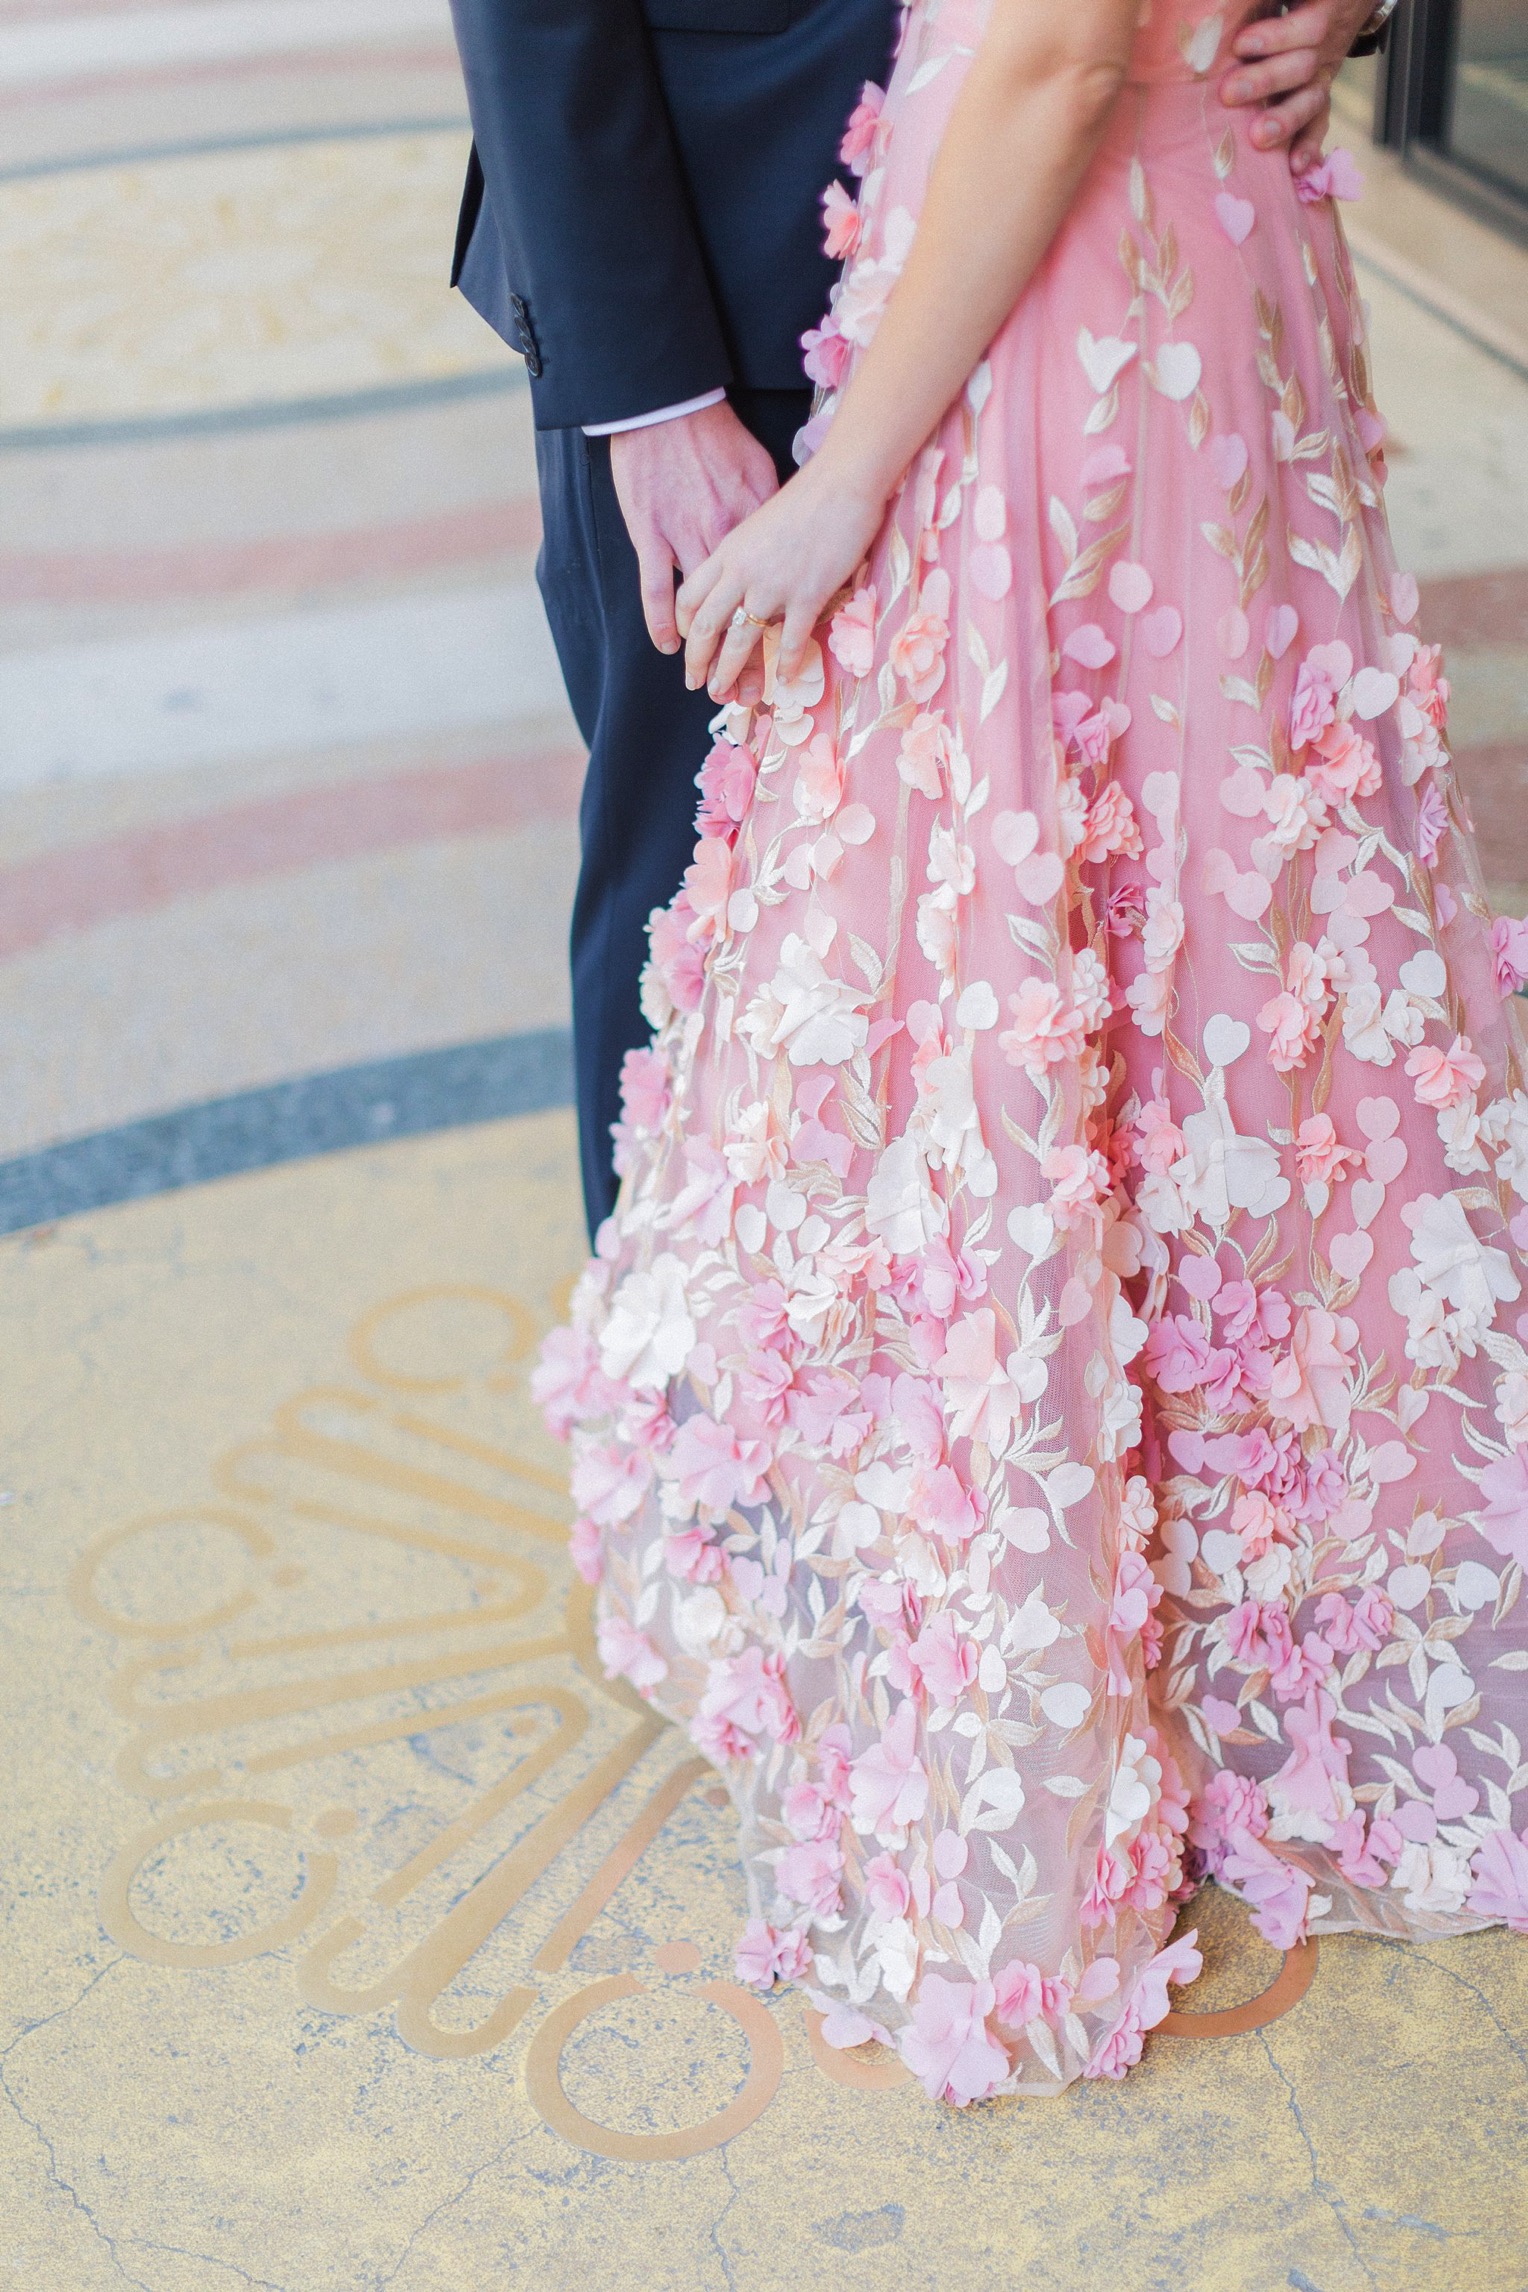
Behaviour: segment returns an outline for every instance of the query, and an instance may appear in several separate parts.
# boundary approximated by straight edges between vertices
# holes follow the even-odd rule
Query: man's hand
[[[1373,9],[1374,0],[1303,0],[1286,15],[1261,18],[1247,25],[1232,44],[1238,62],[1221,84],[1222,101],[1230,106],[1260,105],[1264,107],[1249,132],[1259,149],[1270,150],[1288,144],[1291,169],[1298,177],[1318,162],[1328,122],[1331,82]]]
[[[644,614],[652,640],[660,651],[671,654],[679,650],[680,636],[675,617],[675,567],[684,579],[706,561],[735,526],[779,489],[772,457],[724,401],[666,422],[614,434],[610,439],[612,477],[625,522],[639,561]]]

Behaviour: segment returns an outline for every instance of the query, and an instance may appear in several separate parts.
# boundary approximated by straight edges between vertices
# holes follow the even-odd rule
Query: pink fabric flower
[[[1052,981],[1032,978],[1008,998],[1012,1024],[998,1036],[999,1046],[1011,1064],[1021,1066],[1037,1080],[1052,1066],[1080,1056],[1086,1036],[1080,1013],[1066,1005],[1059,989]]]
[[[725,739],[715,742],[696,778],[702,800],[695,821],[699,834],[733,836],[752,803],[757,768],[749,751]]]
[[[994,2010],[997,2020],[1005,2026],[1017,2029],[1044,2015],[1045,1978],[1038,1967],[1021,1959],[1015,1959],[1001,1969],[994,1981]]]
[[[924,1533],[937,1536],[951,1546],[964,1546],[982,1527],[986,1509],[986,1497],[966,1485],[951,1465],[921,1466],[915,1470],[908,1500],[908,1515]]]
[[[575,1505],[602,1529],[616,1528],[635,1517],[653,1478],[651,1462],[644,1452],[613,1443],[589,1443],[578,1450],[570,1477],[570,1489]]]
[[[784,1657],[751,1644],[736,1656],[715,1660],[710,1664],[707,1688],[698,1710],[702,1720],[722,1723],[749,1738],[762,1738],[781,1743],[793,1742],[800,1735],[799,1721],[784,1681]]]
[[[1457,1035],[1447,1052],[1436,1046],[1425,1044],[1418,1046],[1407,1058],[1405,1072],[1414,1079],[1414,1092],[1419,1103],[1438,1110],[1454,1106],[1478,1090],[1485,1078],[1485,1064],[1474,1051],[1468,1036]]]
[[[1090,2059],[1083,2075],[1088,2079],[1120,2078],[1142,2058],[1144,2034],[1165,2018],[1170,2008],[1167,1985],[1191,1983],[1202,1970],[1202,1956],[1196,1946],[1197,1934],[1191,1931],[1155,1955],[1143,1968],[1117,2022]]]
[[[839,182],[833,181],[822,198],[825,231],[824,238],[824,251],[829,260],[838,261],[853,255],[859,245],[861,222],[858,205]]]
[[[1473,1884],[1467,1907],[1477,1916],[1504,1922],[1514,1931],[1528,1935],[1528,1830],[1519,1836],[1504,1828],[1491,1833],[1475,1854],[1471,1865]]]
[[[1286,989],[1265,1002],[1257,1013],[1257,1025],[1270,1035],[1269,1061],[1275,1072],[1286,1073],[1302,1068],[1320,1040],[1320,1022],[1317,1013]]]
[[[994,1985],[989,1981],[956,1983],[933,1973],[924,1975],[910,2023],[899,2035],[899,2049],[906,2065],[920,2078],[929,2097],[964,2105],[989,2096],[1011,2074],[1008,2053],[986,2028],[986,2018],[994,2006]]]
[[[888,655],[894,671],[919,703],[928,702],[944,681],[945,670],[944,654],[949,634],[948,623],[938,612],[924,609],[910,615],[892,641]]]
[[[866,1863],[863,1874],[863,1889],[867,1906],[877,1918],[888,1923],[905,1917],[912,1900],[911,1889],[908,1880],[891,1855],[882,1853]]]
[[[835,391],[840,387],[852,356],[852,346],[831,315],[825,318],[821,327],[807,330],[802,336],[803,368],[806,378],[824,390]]]
[[[811,1949],[805,1932],[794,1929],[780,1929],[755,1917],[748,1922],[735,1948],[735,1969],[740,1982],[766,1991],[778,1981],[795,1982],[803,1980],[811,1968]]]
[[[1115,1695],[1128,1695],[1134,1689],[1127,1662],[1129,1647],[1138,1639],[1164,1593],[1144,1556],[1128,1549],[1121,1553],[1117,1564],[1105,1634],[1105,1652],[1110,1692]]]
[[[1448,811],[1446,801],[1436,786],[1429,781],[1418,803],[1416,830],[1416,850],[1424,865],[1430,868],[1435,865],[1441,840],[1448,828]]]
[[[1341,1592],[1326,1593],[1317,1603],[1316,1616],[1323,1638],[1336,1654],[1345,1656],[1364,1649],[1375,1653],[1389,1638],[1393,1623],[1393,1608],[1387,1597],[1376,1587],[1368,1587],[1352,1605]]]
[[[851,1763],[851,1819],[857,1832],[875,1836],[881,1844],[899,1849],[905,1842],[907,1827],[922,1818],[928,1799],[928,1777],[916,1750],[918,1715],[912,1700],[902,1700],[876,1742]]]
[[[937,1707],[949,1708],[961,1699],[975,1680],[979,1658],[978,1647],[970,1637],[961,1637],[954,1617],[946,1612],[929,1621],[912,1646],[912,1654],[927,1694]]]
[[[1348,1785],[1348,1765],[1352,1743],[1331,1733],[1336,1704],[1320,1687],[1310,1687],[1301,1705],[1286,1712],[1283,1729],[1293,1745],[1285,1762],[1268,1784],[1269,1797],[1283,1818],[1297,1820],[1296,1836],[1323,1838],[1352,1811],[1352,1795]]]
[[[1448,679],[1441,674],[1442,649],[1441,645],[1417,646],[1407,671],[1407,689],[1410,696],[1435,730],[1440,733],[1445,731],[1450,688]]]
[[[903,732],[898,753],[898,772],[903,781],[937,802],[944,793],[944,778],[953,751],[950,736],[941,715],[921,712]]]
[[[1353,1352],[1358,1336],[1358,1324],[1348,1316],[1337,1316],[1318,1308],[1305,1308],[1296,1318],[1290,1351],[1276,1365],[1269,1392],[1269,1413],[1300,1433],[1322,1424],[1333,1431],[1345,1428],[1350,1411],[1350,1381],[1354,1365]]]
[[[1082,1228],[1101,1242],[1103,1225],[1102,1206],[1112,1189],[1108,1164],[1102,1155],[1079,1144],[1053,1148],[1041,1164],[1041,1174],[1050,1182],[1052,1190],[1046,1206],[1058,1231],[1069,1232]]]
[[[1481,1535],[1499,1555],[1528,1567],[1528,1451],[1516,1447],[1507,1458],[1488,1464],[1481,1473],[1480,1490],[1486,1501],[1478,1516]]]
[[[1302,1184],[1324,1183],[1333,1184],[1345,1176],[1347,1164],[1362,1164],[1364,1157],[1362,1150],[1341,1146],[1333,1119],[1325,1113],[1310,1116],[1303,1120],[1296,1135],[1296,1165]]]
[[[874,663],[874,634],[877,606],[876,591],[870,587],[861,587],[833,616],[829,627],[828,646],[847,677],[858,680],[870,676]]]
[[[663,1059],[650,1049],[630,1049],[625,1053],[619,1077],[624,1122],[634,1131],[652,1134],[660,1129],[671,1104],[667,1068]]]
[[[1377,794],[1384,781],[1379,755],[1371,743],[1363,737],[1349,720],[1329,724],[1318,736],[1306,761],[1306,772],[1329,802],[1338,805]]]
[[[1304,1870],[1288,1861],[1246,1830],[1239,1829],[1228,1838],[1219,1873],[1222,1882],[1248,1902],[1255,1929],[1275,1947],[1287,1951],[1304,1937],[1313,1882]]]
[[[866,172],[875,146],[885,97],[884,91],[873,82],[866,82],[847,124],[839,149],[840,161],[858,176]]]
[[[1298,751],[1313,742],[1334,721],[1336,695],[1346,676],[1351,674],[1351,652],[1344,672],[1340,660],[1331,659],[1332,647],[1316,647],[1300,667],[1291,704],[1289,736],[1291,748]]]
[[[564,1326],[554,1329],[543,1342],[538,1362],[530,1381],[531,1398],[542,1411],[553,1438],[566,1439],[574,1424],[610,1413],[615,1390],[599,1369],[599,1349],[594,1337],[588,1332]]]
[[[591,1586],[600,1583],[603,1573],[603,1537],[597,1523],[584,1516],[574,1519],[569,1534],[569,1551],[575,1569],[583,1582]]]
[[[652,961],[676,1010],[690,1013],[699,1007],[704,987],[704,959],[700,949],[689,934],[695,913],[683,891],[668,908],[654,909],[648,925]]]
[[[720,1582],[725,1570],[725,1556],[705,1526],[693,1525],[669,1536],[664,1546],[664,1563],[669,1572],[680,1580],[697,1584]]]
[[[1492,922],[1491,933],[1495,980],[1498,991],[1503,997],[1520,991],[1528,982],[1528,920],[1498,915]]]
[[[769,1451],[762,1441],[740,1439],[737,1430],[697,1411],[678,1427],[669,1457],[685,1502],[715,1516],[724,1516],[733,1506],[752,1506],[763,1501],[768,1492]]]
[[[1364,178],[1352,156],[1344,147],[1334,149],[1317,165],[1295,179],[1296,195],[1303,204],[1314,204],[1328,198],[1345,201],[1358,200],[1363,194]]]
[[[639,1692],[646,1693],[668,1676],[668,1664],[648,1637],[618,1613],[601,1619],[597,1634],[598,1652],[608,1674],[626,1677]]]
[[[698,945],[705,945],[723,928],[733,886],[734,851],[731,841],[725,836],[699,838],[695,846],[693,862],[683,878],[683,888],[692,913],[689,935]]]
[[[1083,864],[1100,864],[1106,859],[1123,856],[1140,858],[1143,848],[1140,829],[1130,797],[1115,780],[1106,784],[1088,808],[1083,840],[1076,855]]]
[[[815,1745],[814,1755],[818,1773],[818,1787],[832,1805],[841,1813],[847,1812],[849,1801],[849,1757],[851,1739],[848,1728],[840,1722],[825,1729]]]
[[[782,1818],[798,1840],[809,1841],[837,1837],[843,1819],[839,1810],[820,1782],[802,1781],[790,1787],[782,1796],[781,1805]]]
[[[1142,1365],[1164,1393],[1182,1393],[1198,1389],[1216,1364],[1216,1351],[1201,1324],[1189,1315],[1165,1314],[1152,1325],[1142,1356]]]
[[[778,1889],[785,1898],[806,1907],[816,1917],[832,1917],[843,1907],[840,1883],[844,1857],[838,1845],[830,1838],[800,1842],[782,1851],[775,1866]]]

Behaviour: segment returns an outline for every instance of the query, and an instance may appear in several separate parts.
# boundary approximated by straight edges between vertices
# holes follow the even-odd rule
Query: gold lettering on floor
[[[438,2060],[484,2054],[529,2025],[525,2085],[546,2125],[576,2146],[626,2161],[675,2160],[716,2148],[757,2120],[781,2084],[788,2003],[767,2004],[731,1980],[699,1977],[707,1951],[669,1933],[622,1945],[634,1875],[661,1838],[664,1869],[704,1850],[706,1886],[739,1893],[726,1800],[709,1768],[627,1688],[603,1679],[593,1640],[592,1597],[567,1562],[565,1475],[524,1390],[537,1336],[556,1310],[485,1288],[441,1285],[391,1297],[364,1314],[350,1335],[351,1381],[306,1388],[274,1409],[269,1425],[209,1462],[210,1502],[131,1518],[94,1540],[70,1577],[75,1611],[124,1651],[107,1697],[131,1729],[117,1757],[118,1781],[157,1810],[129,1835],[101,1878],[101,1922],[124,1950],[164,1968],[213,1968],[293,1949],[297,2004],[343,2017],[389,2013],[404,2043]],[[732,2099],[698,2123],[649,2131],[603,2126],[568,2098],[564,2063],[574,2035],[653,1985],[629,1968],[582,1978],[574,1961],[583,1945],[636,1948],[660,1976],[743,2033],[748,2067]],[[1297,2002],[1314,1970],[1315,1947],[1292,1955],[1265,1994],[1222,2012],[1172,2015],[1171,2035],[1212,2037],[1257,2026]],[[886,2092],[908,2081],[902,2064],[882,2047],[835,2054],[807,2014],[805,2044],[824,2076],[861,2091]],[[708,1932],[712,1960],[730,1950],[737,1903]],[[295,1875],[284,1896],[271,1857],[290,1861]]]

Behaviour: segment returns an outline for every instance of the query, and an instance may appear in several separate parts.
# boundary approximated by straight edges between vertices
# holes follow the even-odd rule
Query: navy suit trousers
[[[643,619],[637,562],[614,491],[608,438],[588,438],[575,429],[539,431],[537,449],[544,528],[538,578],[570,700],[590,755],[580,809],[581,864],[571,935],[575,1073],[583,1187],[591,1236],[615,1203],[610,1126],[620,1116],[619,1073],[625,1053],[650,1037],[639,1006],[639,977],[647,955],[646,928],[650,911],[671,901],[693,856],[696,777],[709,746],[708,725],[716,706],[705,691],[686,691],[681,656],[662,656],[652,644]],[[791,442],[810,411],[809,392],[733,390],[735,411],[773,455],[783,479],[792,472]]]

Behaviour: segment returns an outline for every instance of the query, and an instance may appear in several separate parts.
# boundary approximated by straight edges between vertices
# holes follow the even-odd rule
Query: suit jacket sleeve
[[[639,0],[451,0],[476,141],[455,271],[469,298],[527,358],[538,428],[620,420],[693,398],[732,380],[729,356],[692,216]]]

